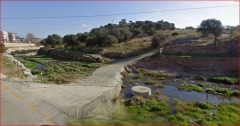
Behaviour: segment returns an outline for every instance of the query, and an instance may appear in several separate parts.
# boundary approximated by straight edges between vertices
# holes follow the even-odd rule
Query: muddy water
[[[198,101],[209,102],[214,104],[218,104],[224,102],[238,101],[238,98],[236,97],[224,96],[218,95],[214,95],[203,92],[189,91],[180,91],[177,89],[177,85],[180,83],[176,84],[176,82],[169,81],[165,83],[164,84],[164,88],[159,88],[153,85],[149,85],[143,84],[146,82],[147,78],[140,79],[138,82],[133,82],[131,81],[132,79],[135,75],[131,73],[127,76],[123,78],[123,83],[125,86],[126,87],[122,89],[121,94],[123,97],[128,98],[132,97],[131,91],[131,87],[138,85],[141,85],[146,86],[152,89],[152,94],[156,93],[156,91],[165,96],[167,96],[170,101],[172,101],[174,97],[175,98],[180,99],[183,101]]]

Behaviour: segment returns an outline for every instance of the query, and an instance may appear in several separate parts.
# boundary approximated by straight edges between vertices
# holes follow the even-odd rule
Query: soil
[[[145,68],[152,70],[163,71],[178,74],[176,75],[187,76],[200,76],[198,75],[205,76],[227,76],[225,75],[232,76],[238,76],[238,58],[221,58],[203,57],[199,57],[191,58],[187,57],[169,56],[168,57],[164,56],[158,56],[153,58],[149,57],[145,57],[144,59],[137,61],[135,65],[136,67]]]

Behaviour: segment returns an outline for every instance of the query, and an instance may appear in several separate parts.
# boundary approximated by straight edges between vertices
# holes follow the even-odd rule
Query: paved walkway
[[[92,75],[81,80],[78,80],[74,83],[63,85],[47,84],[43,84],[35,83],[30,81],[18,79],[12,79],[8,78],[2,79],[1,89],[2,91],[2,103],[1,124],[23,124],[27,125],[40,124],[66,124],[66,120],[70,117],[93,116],[99,114],[107,114],[114,110],[113,103],[109,100],[119,95],[121,88],[121,77],[120,72],[124,70],[123,67],[128,64],[130,64],[137,60],[150,55],[154,53],[148,53],[143,55],[120,61],[100,68],[93,72]]]

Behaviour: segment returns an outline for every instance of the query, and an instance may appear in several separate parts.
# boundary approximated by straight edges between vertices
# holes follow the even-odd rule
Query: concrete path
[[[152,53],[148,53],[143,55],[120,61],[100,68],[93,72],[92,75],[81,80],[77,80],[73,83],[64,85],[46,84],[40,84],[25,80],[9,78],[2,79],[1,89],[2,95],[2,103],[1,124],[22,124],[26,125],[53,124],[66,124],[69,117],[79,117],[94,116],[99,114],[103,115],[114,111],[112,100],[119,95],[121,89],[122,77],[120,73],[125,65],[130,64],[137,60],[142,58],[154,54]]]

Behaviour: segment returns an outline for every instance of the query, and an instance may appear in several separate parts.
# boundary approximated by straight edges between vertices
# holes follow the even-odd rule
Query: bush
[[[88,36],[86,39],[86,46],[88,47],[92,47],[97,45],[98,43],[98,38],[95,36]]]
[[[235,90],[231,92],[231,96],[239,96],[239,90]]]
[[[180,34],[176,32],[175,32],[174,32],[170,35],[172,36],[176,36]]]
[[[162,46],[163,42],[166,40],[166,36],[165,36],[161,34],[155,34],[152,39],[151,47],[154,48],[159,48],[157,47]]]
[[[193,29],[195,28],[191,26],[187,26],[187,27],[184,28],[186,29]]]
[[[194,104],[197,108],[198,107],[202,109],[213,109],[215,107],[209,103],[205,102],[197,102]]]
[[[30,72],[34,75],[38,75],[41,74],[41,71],[39,70],[33,70]]]
[[[6,52],[6,48],[4,43],[2,43],[0,44],[1,52],[1,53],[5,53]]]

